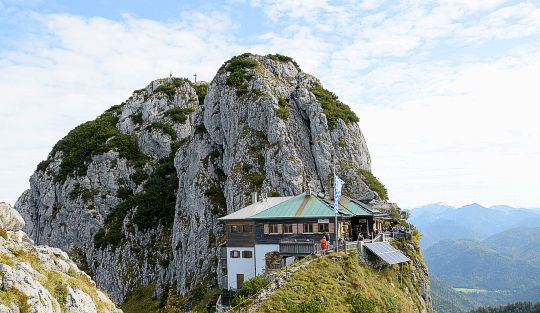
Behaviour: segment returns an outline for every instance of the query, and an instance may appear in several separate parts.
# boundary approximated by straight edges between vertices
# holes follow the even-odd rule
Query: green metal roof
[[[335,217],[334,211],[331,205],[322,199],[314,195],[308,195],[307,193],[303,193],[256,214],[250,217],[256,219],[288,218],[298,218],[321,217]],[[340,215],[351,215],[351,212],[340,206]]]
[[[374,216],[374,214],[355,201],[345,196],[341,196],[340,199],[339,204],[349,211],[352,215],[362,217],[367,217]]]

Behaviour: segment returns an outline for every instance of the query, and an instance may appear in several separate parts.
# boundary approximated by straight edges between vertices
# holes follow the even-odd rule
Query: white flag
[[[341,196],[341,190],[344,184],[345,184],[343,180],[342,180],[337,176],[335,176],[335,184],[334,203],[334,210],[336,214],[338,213],[339,209],[339,200]]]

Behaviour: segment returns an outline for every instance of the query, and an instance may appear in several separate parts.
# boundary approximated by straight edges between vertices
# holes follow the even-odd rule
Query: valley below
[[[411,220],[423,233],[421,244],[430,272],[435,306],[439,312],[466,312],[479,306],[502,305],[520,301],[540,302],[540,253],[537,248],[540,244],[540,209],[522,209],[505,206],[496,206],[488,208],[475,204],[458,208],[438,204],[412,209]]]

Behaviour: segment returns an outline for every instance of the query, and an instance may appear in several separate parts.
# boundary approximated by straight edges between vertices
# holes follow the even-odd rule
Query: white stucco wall
[[[277,244],[259,244],[255,245],[255,255],[256,261],[257,275],[260,275],[264,273],[266,261],[265,263],[265,255],[267,252],[274,251],[279,251],[279,245]]]
[[[255,276],[255,253],[252,258],[242,258],[242,251],[250,251],[254,254],[254,248],[244,247],[227,247],[227,272],[228,288],[233,290],[237,290],[237,274],[244,274],[244,282]],[[231,258],[231,251],[236,250],[240,251],[240,258]]]

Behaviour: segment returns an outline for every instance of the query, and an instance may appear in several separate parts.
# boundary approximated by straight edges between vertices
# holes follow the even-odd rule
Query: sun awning
[[[368,243],[364,244],[365,247],[387,263],[391,265],[410,261],[411,260],[400,251],[391,246],[388,242],[375,242],[373,243]]]

